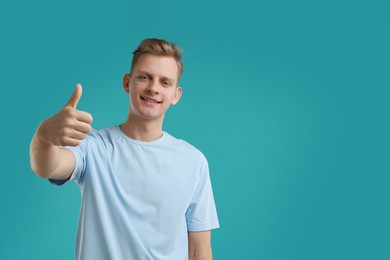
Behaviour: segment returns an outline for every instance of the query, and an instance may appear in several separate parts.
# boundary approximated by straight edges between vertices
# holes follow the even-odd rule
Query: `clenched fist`
[[[87,133],[91,131],[92,116],[89,113],[77,110],[76,108],[82,94],[82,86],[78,83],[75,90],[66,105],[56,114],[52,117],[42,122],[38,129],[38,138],[43,142],[57,146],[76,146],[85,138]]]

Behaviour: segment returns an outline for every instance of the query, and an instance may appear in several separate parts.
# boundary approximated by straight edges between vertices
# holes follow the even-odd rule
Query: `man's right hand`
[[[76,108],[82,94],[82,88],[81,84],[77,84],[75,90],[69,100],[59,112],[52,117],[42,122],[37,131],[38,137],[40,141],[57,146],[78,146],[81,142],[91,130],[92,117],[89,113],[77,110]]]

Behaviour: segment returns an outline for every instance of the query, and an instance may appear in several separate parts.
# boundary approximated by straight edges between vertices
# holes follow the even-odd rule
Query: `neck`
[[[120,128],[124,134],[133,139],[146,142],[150,142],[158,139],[162,137],[162,120],[147,120],[135,117],[136,116],[129,115],[125,122],[120,126]]]

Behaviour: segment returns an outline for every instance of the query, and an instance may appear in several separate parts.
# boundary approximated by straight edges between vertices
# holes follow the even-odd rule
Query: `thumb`
[[[76,109],[76,107],[81,97],[82,93],[82,88],[81,84],[77,84],[75,89],[72,95],[66,104],[65,107],[70,107]]]

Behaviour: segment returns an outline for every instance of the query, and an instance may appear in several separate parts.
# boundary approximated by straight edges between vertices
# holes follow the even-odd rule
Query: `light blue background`
[[[181,83],[184,89],[182,100],[166,116],[165,130],[194,144],[208,157],[221,227],[212,234],[214,259],[264,259],[268,260],[297,259],[390,259],[390,217],[389,116],[390,6],[388,1],[302,1],[127,1],[24,1],[0,3],[1,125],[2,147],[1,157],[2,173],[0,193],[1,211],[0,216],[1,238],[0,259],[73,259],[80,195],[75,183],[59,189],[35,176],[29,168],[29,142],[39,122],[57,112],[65,103],[78,82],[83,84],[84,92],[78,107],[93,114],[95,129],[121,123],[127,115],[128,97],[121,88],[121,76],[129,70],[132,51],[144,37],[158,37],[177,42],[184,50],[185,71]]]

